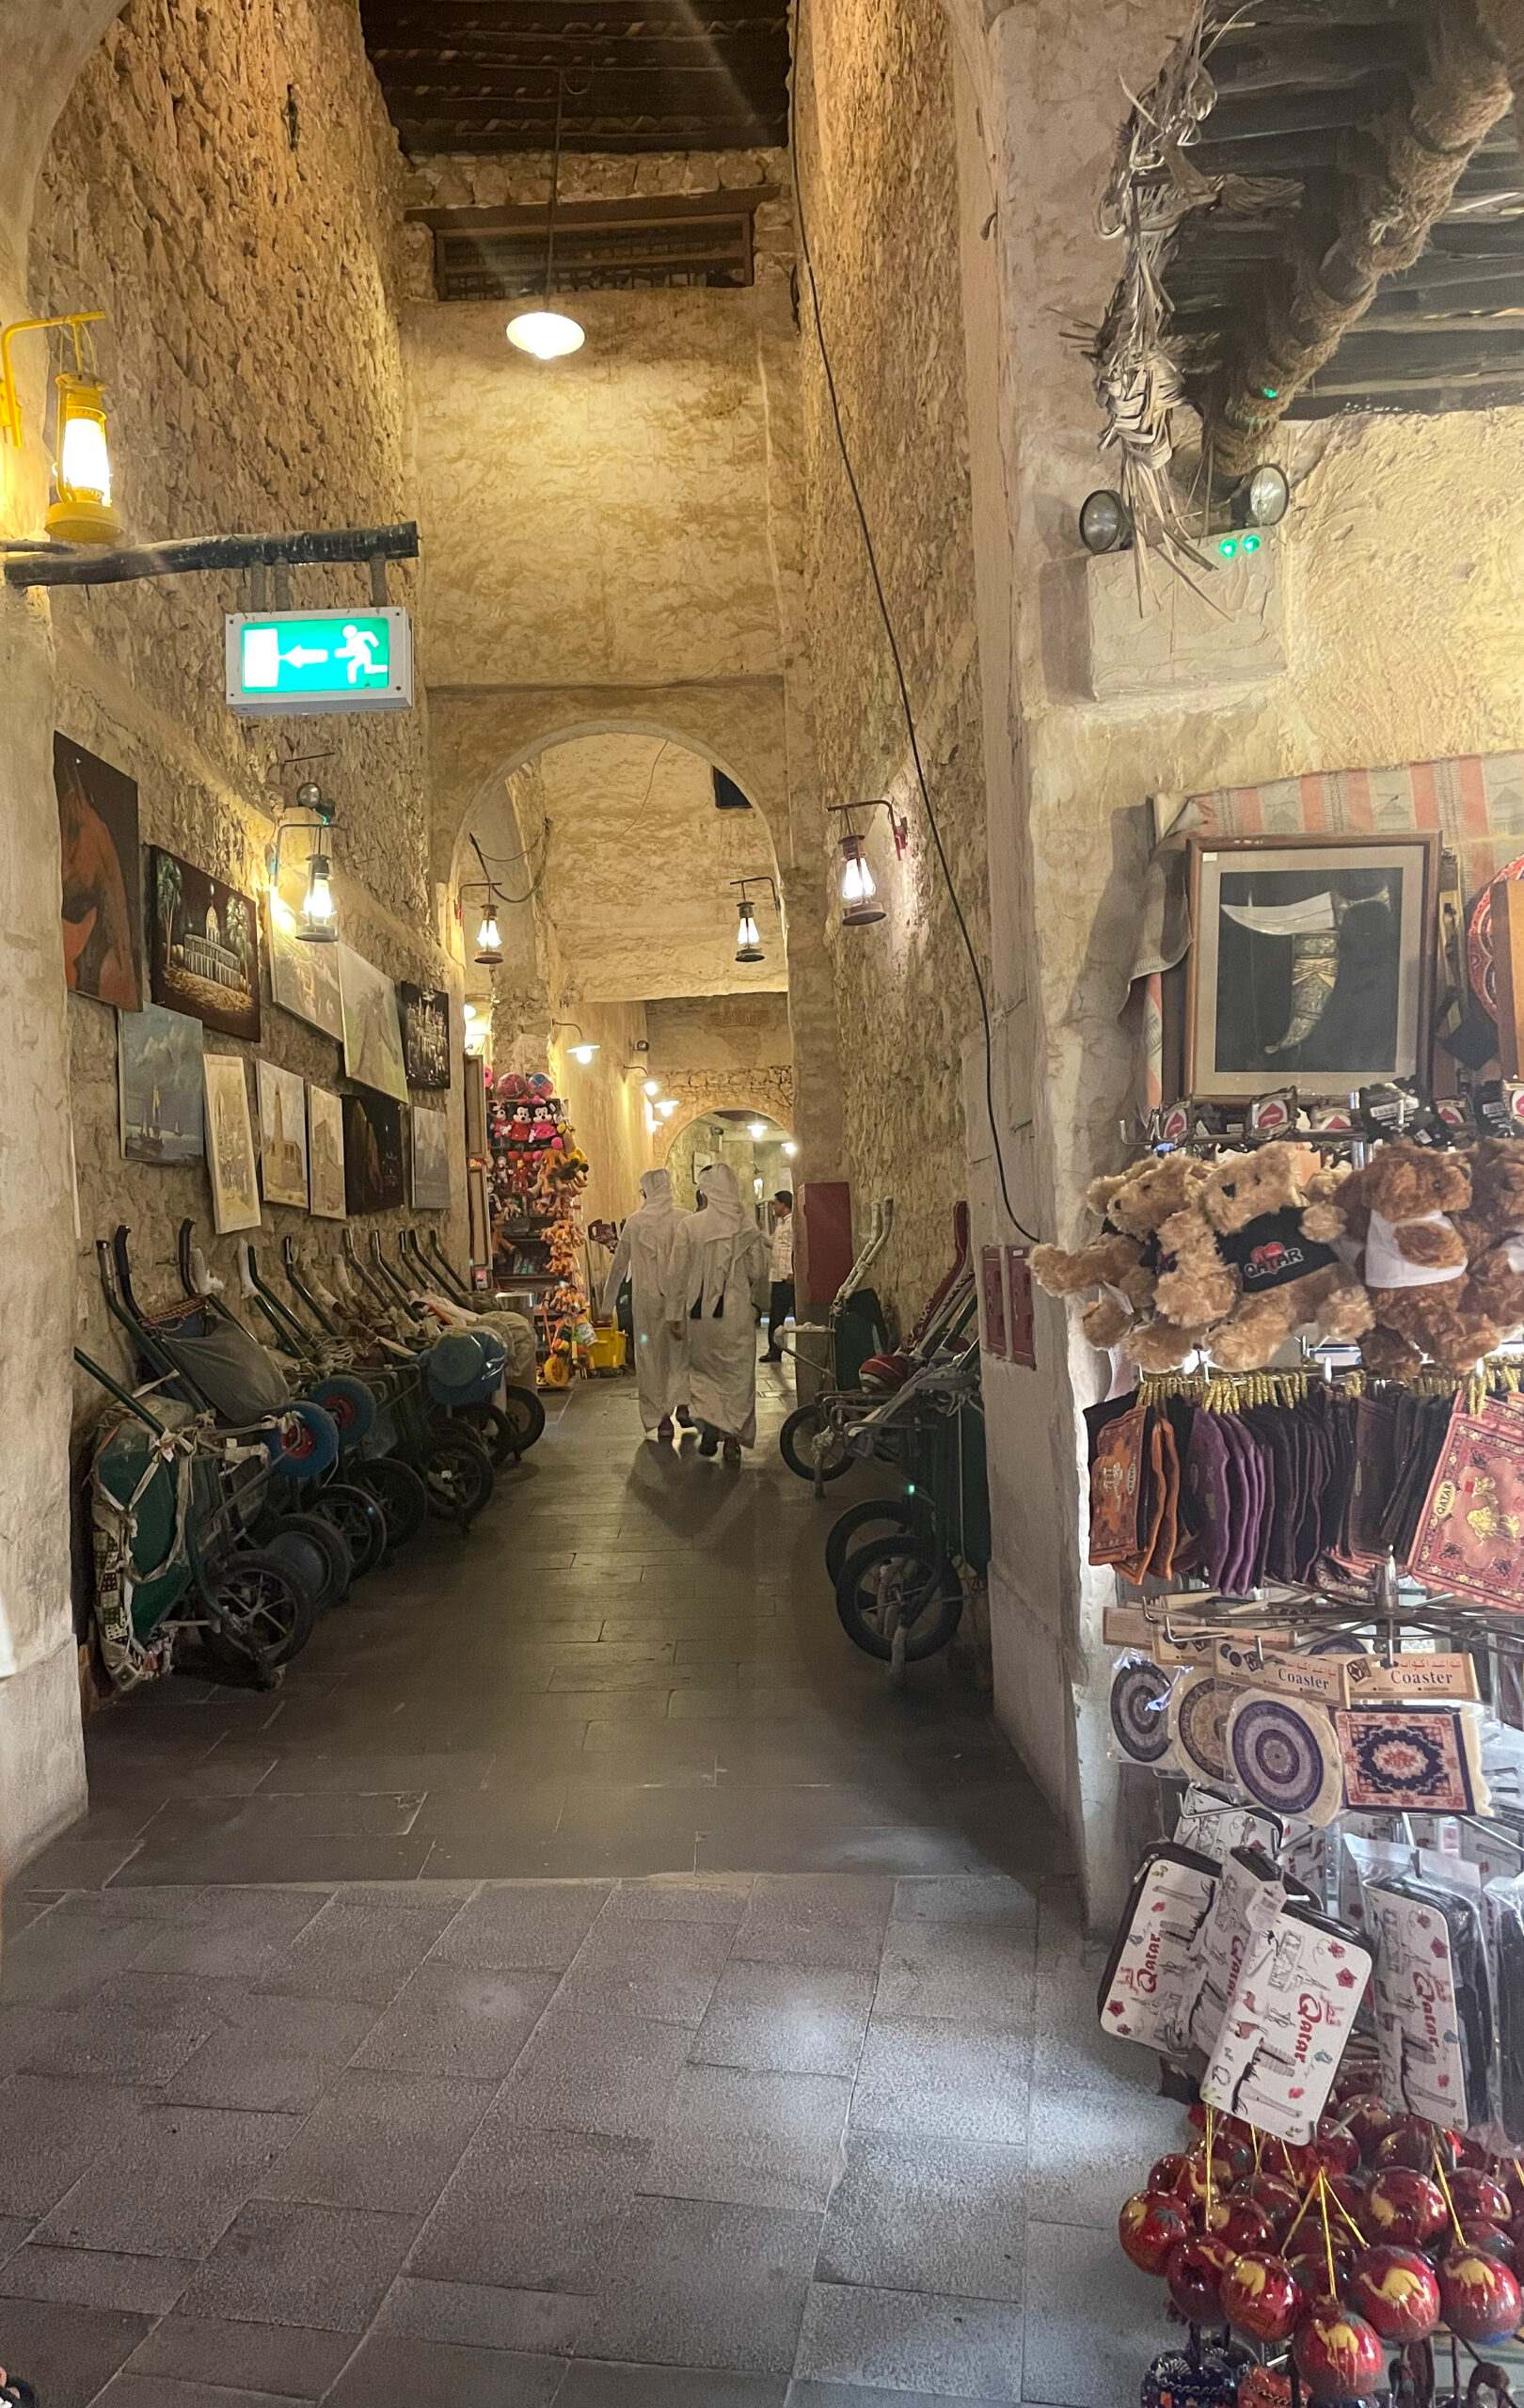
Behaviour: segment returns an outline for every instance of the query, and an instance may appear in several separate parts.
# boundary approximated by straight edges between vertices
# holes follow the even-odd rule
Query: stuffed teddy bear
[[[1468,1208],[1455,1215],[1455,1229],[1467,1247],[1468,1266],[1460,1309],[1493,1325],[1496,1343],[1517,1337],[1524,1325],[1524,1147],[1516,1140],[1486,1138],[1468,1150],[1472,1199]]]
[[[1205,1166],[1184,1154],[1147,1155],[1124,1172],[1095,1179],[1087,1190],[1087,1204],[1103,1218],[1100,1239],[1072,1252],[1045,1244],[1035,1248],[1030,1259],[1031,1275],[1047,1292],[1064,1297],[1097,1286],[1103,1291],[1083,1313],[1080,1325],[1091,1345],[1106,1350],[1127,1337],[1129,1355],[1135,1361],[1135,1345],[1144,1338],[1158,1275],[1160,1228],[1185,1202],[1205,1176]],[[1184,1360],[1189,1345],[1173,1354],[1170,1363],[1150,1362],[1145,1368],[1168,1369]],[[1174,1347],[1181,1333],[1170,1332],[1167,1351]]]
[[[1361,1352],[1367,1368],[1382,1377],[1409,1378],[1426,1358],[1455,1373],[1466,1373],[1497,1343],[1498,1330],[1477,1296],[1469,1292],[1467,1241],[1457,1223],[1473,1202],[1469,1166],[1463,1152],[1395,1140],[1381,1145],[1305,1217],[1310,1234],[1332,1242],[1343,1234],[1364,1244],[1363,1275],[1374,1322],[1362,1336]]]
[[[1374,1316],[1360,1282],[1326,1243],[1314,1240],[1307,1227],[1305,1180],[1313,1174],[1316,1157],[1296,1144],[1270,1143],[1250,1152],[1228,1156],[1212,1164],[1198,1196],[1160,1231],[1160,1244],[1175,1259],[1159,1280],[1155,1307],[1170,1321],[1207,1330],[1206,1346],[1213,1360],[1228,1370],[1252,1370],[1268,1364],[1291,1332],[1311,1323],[1324,1338],[1354,1339],[1371,1328]]]

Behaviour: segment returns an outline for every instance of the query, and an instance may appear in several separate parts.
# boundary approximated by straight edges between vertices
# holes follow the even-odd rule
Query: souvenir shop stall
[[[494,1283],[499,1291],[521,1295],[532,1311],[537,1331],[541,1384],[560,1387],[569,1383],[579,1360],[595,1343],[585,1280],[581,1198],[589,1168],[548,1075],[505,1072],[493,1085],[488,1108]]]
[[[1143,1015],[1154,1084],[1135,1161],[1089,1191],[1100,1228],[1087,1246],[1034,1251],[1038,1282],[1083,1302],[1085,1333],[1111,1357],[1110,1394],[1088,1410],[1089,1560],[1116,1580],[1106,1615],[1112,1749],[1158,1810],[1097,1994],[1100,2028],[1156,2058],[1161,2089],[1183,2105],[1179,2147],[1119,2180],[1119,2246],[1159,2283],[1159,2356],[1140,2372],[1144,2408],[1278,2408],[1310,2400],[1502,2399],[1524,2382],[1524,927],[1516,916],[1524,865],[1474,840],[1489,874],[1471,893],[1441,836],[1221,836],[1211,815],[1243,798],[1209,798],[1171,869],[1184,930]]]

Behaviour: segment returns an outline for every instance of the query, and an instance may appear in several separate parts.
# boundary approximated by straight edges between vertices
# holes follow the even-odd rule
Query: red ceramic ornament
[[[1451,2195],[1461,2218],[1475,2217],[1496,2226],[1506,2226],[1512,2222],[1514,2210],[1507,2190],[1494,2178],[1482,2169],[1463,2164],[1450,2178]]]
[[[1167,2193],[1144,2192],[1134,2194],[1124,2202],[1119,2215],[1119,2239],[1123,2251],[1133,2263],[1148,2273],[1163,2276],[1171,2249],[1190,2236],[1189,2215],[1182,2202]]]
[[[1184,2176],[1177,2187],[1179,2194],[1199,2207],[1204,2207],[1208,2194],[1208,2167],[1207,2153],[1204,2148],[1195,2148],[1187,2154]],[[1227,2153],[1214,2147],[1211,2163],[1211,2193],[1214,2199],[1225,2197],[1232,2188],[1237,2178]]]
[[[1512,2270],[1516,2270],[1516,2253],[1512,2231],[1500,2227],[1486,2219],[1463,2214],[1460,2219],[1462,2239],[1466,2246],[1494,2258]]]
[[[1391,2130],[1395,2118],[1378,2098],[1360,2099],[1348,2109],[1345,2118],[1349,2130],[1358,2144],[1363,2161],[1372,2163],[1380,2143]]]
[[[1262,2343],[1278,2345],[1291,2337],[1308,2306],[1308,2294],[1288,2262],[1270,2251],[1248,2250],[1240,2254],[1233,2267],[1223,2278],[1219,2293],[1222,2312],[1235,2328]]]
[[[1277,2238],[1281,2239],[1300,2209],[1303,2197],[1296,2186],[1283,2176],[1262,2172],[1246,2186],[1246,2194],[1268,2216]]]
[[[1314,2398],[1359,2400],[1373,2392],[1386,2373],[1382,2337],[1364,2318],[1326,2298],[1318,2301],[1295,2336],[1292,2351],[1298,2368]]]
[[[1295,2250],[1289,2261],[1311,2301],[1328,2295],[1328,2250],[1320,2232],[1314,2238],[1307,2236],[1306,2226],[1295,2238]],[[1342,2293],[1359,2251],[1348,2242],[1335,2238],[1331,2243],[1334,2272],[1334,2296]]]
[[[1416,2248],[1379,2244],[1362,2252],[1356,2261],[1347,2285],[1350,2303],[1386,2341],[1405,2344],[1424,2338],[1435,2330],[1440,2317],[1440,2289],[1431,2262]]]
[[[1459,2243],[1441,2264],[1438,2276],[1443,2320],[1461,2339],[1476,2345],[1491,2345],[1516,2332],[1524,2310],[1518,2281],[1512,2272],[1498,2259]]]
[[[1203,2209],[1200,2219],[1202,2229],[1226,2242],[1236,2251],[1273,2251],[1276,2236],[1272,2222],[1257,2202],[1233,2193],[1226,2198],[1214,2201],[1210,2214]]]
[[[1396,2118],[1378,2145],[1374,2154],[1377,2168],[1401,2167],[1427,2175],[1432,2167],[1438,2129],[1421,2116],[1407,2115]]]
[[[1362,2233],[1367,2213],[1367,2186],[1363,2179],[1352,2175],[1337,2174],[1329,2177],[1327,2187],[1329,2192]]]
[[[1147,2192],[1174,2194],[1183,2195],[1188,2182],[1188,2162],[1184,2152],[1172,2152],[1159,2159],[1151,2170],[1146,2186]]]
[[[1223,2279],[1234,2263],[1236,2254],[1227,2242],[1210,2235],[1199,2235],[1177,2243],[1167,2259],[1166,2273],[1172,2302],[1183,2318],[1191,2323],[1210,2323],[1220,2320],[1220,2290]]]
[[[1421,2245],[1441,2231],[1450,2221],[1444,2195],[1435,2181],[1412,2169],[1398,2165],[1380,2169],[1368,2184],[1365,2226],[1373,2241],[1404,2245]]]
[[[1326,2118],[1320,2123],[1315,2140],[1309,2146],[1308,2157],[1315,2166],[1321,2166],[1330,2174],[1351,2174],[1360,2163],[1361,2148],[1354,2134],[1331,2119]]]

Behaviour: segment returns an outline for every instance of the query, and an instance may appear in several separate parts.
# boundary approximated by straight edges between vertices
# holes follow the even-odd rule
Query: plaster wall
[[[797,67],[799,172],[825,332],[849,447],[901,654],[929,790],[961,905],[981,960],[989,948],[982,709],[977,646],[965,366],[959,278],[959,189],[953,111],[953,46],[940,0],[907,0],[888,10],[864,0],[818,0],[802,12]],[[961,1042],[978,1016],[975,989],[914,780],[898,691],[836,442],[806,288],[802,302],[803,471],[809,504],[804,590],[822,797],[828,805],[886,796],[910,824],[904,859],[897,860],[882,811],[859,817],[885,919],[865,928],[827,927],[840,1038],[846,1160],[860,1228],[876,1201],[894,1196],[895,1231],[876,1278],[909,1321],[947,1267],[952,1204],[966,1189],[960,1078]],[[820,861],[843,825],[835,820],[820,838]]]
[[[659,1075],[664,1082],[687,1071],[745,1070],[758,1066],[791,1067],[792,1055],[788,1011],[784,997],[764,994],[741,996],[708,994],[688,999],[664,998],[646,1006],[646,1029],[650,1044],[651,1075]]]
[[[997,1101],[1016,1166],[1015,1207],[1041,1237],[1079,1238],[1086,1180],[1121,1158],[1117,1125],[1131,1102],[1132,1048],[1119,1022],[1135,931],[1145,797],[1308,771],[1514,746],[1524,740],[1524,650],[1514,625],[1524,429],[1517,412],[1360,419],[1284,432],[1274,452],[1292,474],[1295,504],[1278,547],[1284,672],[1246,677],[1242,630],[1225,622],[1217,673],[1184,690],[1170,678],[1167,643],[1154,689],[1102,705],[1089,695],[1090,570],[1078,546],[1074,512],[1098,475],[1098,420],[1084,361],[1065,331],[1100,321],[1117,272],[1116,254],[1090,230],[1118,122],[1180,31],[1180,10],[1167,6],[991,9],[949,0],[960,61],[960,148],[976,516],[984,536],[979,560],[980,665],[999,686],[1015,779],[1003,796],[991,782],[990,859],[1015,871],[996,895]],[[1112,1916],[1133,1853],[1127,1809],[1103,1741],[1108,1665],[1099,1629],[1110,1578],[1084,1566],[1083,1434],[1076,1409],[1103,1390],[1104,1369],[1056,1306],[1040,1299],[1037,1374],[991,1367],[987,1387],[997,1548],[991,1587],[997,1709],[1072,1832],[1095,1921]],[[996,207],[994,272],[974,261],[968,221]],[[988,1163],[975,1168],[984,1230],[1001,1234]],[[982,1065],[968,1065],[970,1133]]]
[[[582,1197],[584,1225],[599,1218],[622,1221],[640,1203],[639,1176],[654,1160],[642,1087],[645,1057],[633,1049],[645,1031],[645,1013],[638,1002],[579,1004],[577,1017],[585,1039],[599,1046],[591,1063],[583,1065],[573,1058],[568,1048],[576,1040],[568,1031],[558,1032],[549,1051],[549,1069],[566,1106],[577,1142],[589,1158],[589,1179]]]

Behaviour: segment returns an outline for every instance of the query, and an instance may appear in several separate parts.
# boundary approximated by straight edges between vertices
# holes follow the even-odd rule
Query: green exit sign
[[[237,715],[250,717],[405,709],[413,703],[412,631],[408,612],[400,607],[369,610],[330,610],[290,615],[228,614],[226,621],[227,703]]]

